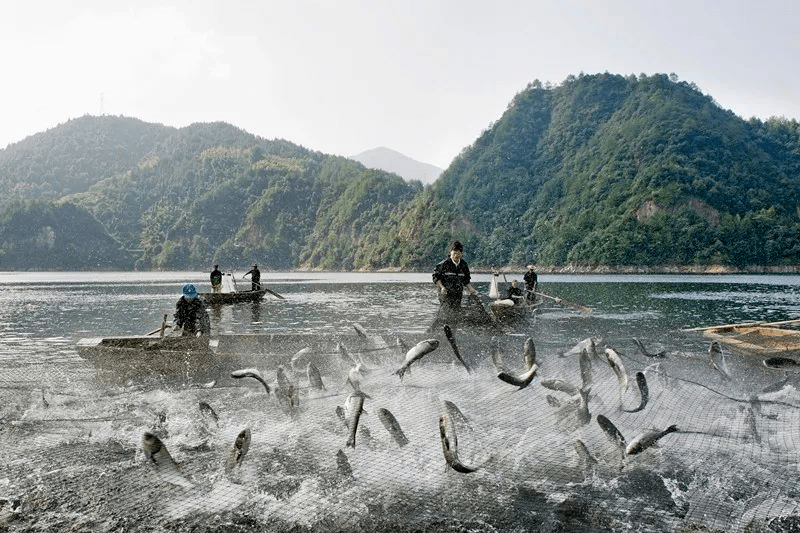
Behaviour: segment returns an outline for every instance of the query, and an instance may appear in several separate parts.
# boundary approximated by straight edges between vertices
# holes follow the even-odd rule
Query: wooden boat
[[[490,302],[489,308],[494,318],[501,323],[514,323],[526,320],[534,316],[538,303],[534,302],[528,302],[525,298],[511,299],[498,299]]]
[[[207,305],[215,305],[230,304],[248,302],[257,302],[264,298],[267,291],[265,288],[260,290],[250,291],[218,292],[220,293],[209,292],[201,292],[199,294],[204,300]]]
[[[775,327],[771,325],[745,324],[730,325],[708,328],[703,331],[704,336],[720,343],[738,354],[766,357],[783,356],[800,356],[800,330]]]

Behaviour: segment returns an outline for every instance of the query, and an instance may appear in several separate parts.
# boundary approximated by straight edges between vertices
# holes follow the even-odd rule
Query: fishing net
[[[800,404],[796,374],[768,369],[759,360],[733,356],[723,348],[722,359],[713,359],[701,334],[676,334],[675,338],[636,343],[627,332],[615,338],[592,336],[591,317],[565,331],[561,320],[540,320],[527,329],[509,330],[452,324],[449,337],[441,323],[427,331],[395,332],[394,324],[375,324],[363,334],[353,329],[321,334],[228,336],[218,350],[235,355],[217,365],[175,376],[116,375],[112,369],[99,372],[75,359],[66,340],[55,373],[52,361],[21,360],[3,370],[0,487],[2,525],[14,531],[800,531],[800,490],[797,483]],[[430,338],[438,345],[417,359],[407,356]],[[310,366],[318,369],[325,389],[317,388]],[[529,338],[535,351],[535,372],[531,366]]]

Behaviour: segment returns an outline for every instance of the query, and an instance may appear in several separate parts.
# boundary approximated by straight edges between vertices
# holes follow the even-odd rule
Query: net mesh
[[[502,372],[521,380],[531,370],[525,354],[526,335],[453,328],[453,343],[439,328],[422,335],[315,335],[235,337],[222,349],[240,356],[185,375],[147,376],[95,368],[67,355],[56,367],[33,362],[6,367],[1,374],[0,488],[2,524],[11,530],[120,531],[563,531],[567,530],[800,531],[800,490],[797,485],[800,414],[796,373],[766,369],[759,361],[722,352],[723,364],[706,353],[673,351],[655,355],[634,342],[613,346],[598,338],[563,345],[533,336],[536,370],[528,385],[514,385],[497,377]],[[402,378],[397,373],[418,341],[437,339],[438,347],[410,363]],[[308,373],[309,362],[320,370],[325,389],[317,389]],[[233,444],[245,428],[252,435],[244,452]],[[161,451],[146,450],[144,433],[157,437]],[[158,364],[157,354],[142,355],[144,372]],[[364,393],[362,413],[355,404],[355,387]],[[230,372],[248,369],[250,374],[235,379]],[[629,450],[636,441],[644,444],[638,454]],[[283,368],[288,382],[278,380],[278,367]],[[625,442],[615,439],[607,420]],[[606,349],[620,357],[614,364]],[[385,422],[390,412],[397,425]]]

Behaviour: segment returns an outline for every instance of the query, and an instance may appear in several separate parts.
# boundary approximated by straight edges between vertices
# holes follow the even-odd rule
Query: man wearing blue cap
[[[187,284],[183,286],[182,295],[176,305],[176,311],[174,317],[175,327],[182,330],[184,336],[189,336],[210,335],[210,320],[203,300],[198,294],[193,284]]]

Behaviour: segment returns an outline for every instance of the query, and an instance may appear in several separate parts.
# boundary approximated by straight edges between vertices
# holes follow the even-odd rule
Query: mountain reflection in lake
[[[472,372],[458,362],[442,331],[426,332],[437,311],[436,295],[428,274],[330,274],[266,273],[261,281],[286,299],[267,296],[263,302],[210,309],[213,335],[221,335],[219,365],[198,373],[130,377],[95,367],[77,355],[75,344],[82,337],[140,334],[158,327],[164,313],[171,317],[182,283],[192,280],[208,291],[205,273],[6,273],[0,275],[0,517],[11,531],[420,531],[425,530],[514,531],[704,530],[787,531],[800,529],[800,492],[797,487],[800,414],[797,373],[766,369],[759,361],[725,352],[729,378],[709,364],[709,340],[681,328],[756,320],[781,320],[800,316],[800,276],[540,276],[541,290],[594,308],[587,317],[567,308],[550,307],[522,328],[490,332],[455,329],[456,344]],[[355,361],[364,362],[359,384],[366,396],[353,447],[346,446],[351,433],[337,411],[352,417],[348,373]],[[678,427],[639,454],[624,454],[597,420],[600,414],[617,428],[628,444],[645,431]],[[524,372],[523,353],[526,338],[534,340],[538,370],[530,385],[522,389],[497,379],[499,364],[514,374]],[[577,389],[584,385],[578,342],[597,337],[585,399],[554,386],[556,378]],[[439,339],[439,347],[412,365],[401,381],[396,374],[408,347],[427,338]],[[447,466],[438,422],[442,414],[458,436],[448,441],[462,464],[477,471],[463,474]],[[145,431],[157,437],[178,466],[174,470],[162,450],[152,465],[141,445]],[[276,381],[280,364],[296,388],[299,405],[291,409]],[[603,355],[606,346],[619,354],[629,381],[626,389]],[[256,368],[273,389],[270,396],[255,378],[232,379],[231,370]],[[313,389],[305,372],[309,360],[319,365],[326,390]],[[385,425],[384,409],[393,415],[409,443],[402,446]],[[234,443],[245,428],[251,436],[243,456],[234,452]],[[647,397],[644,408],[636,376],[640,371],[646,379]],[[489,276],[477,276],[477,285],[486,303]],[[638,339],[649,353],[666,352],[663,358],[646,357],[632,339]],[[363,325],[368,337],[359,336],[353,324]],[[464,419],[445,407],[446,401],[457,407]]]

